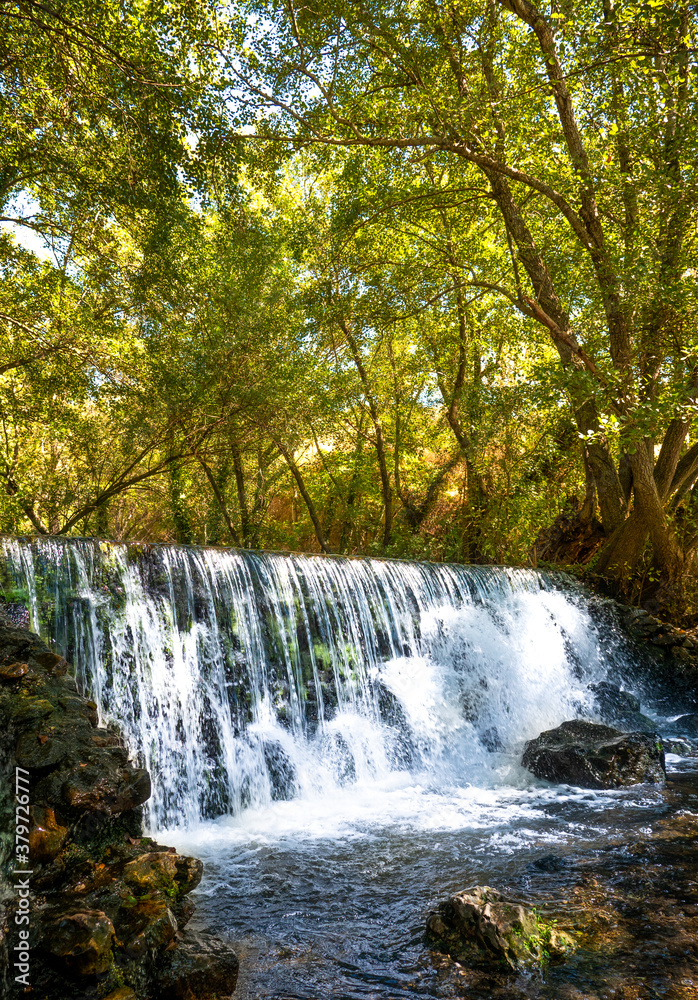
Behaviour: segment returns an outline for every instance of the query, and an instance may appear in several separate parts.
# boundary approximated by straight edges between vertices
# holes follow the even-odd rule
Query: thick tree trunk
[[[663,498],[659,491],[651,452],[641,443],[634,454],[627,456],[632,473],[634,504],[630,516],[613,532],[601,553],[596,568],[602,575],[615,579],[624,587],[635,572],[649,542],[651,544],[653,567],[660,581],[667,591],[675,590],[685,569],[687,555],[677,538],[675,530],[667,515]],[[660,474],[657,478],[662,484],[665,477]],[[658,463],[661,473],[662,465]]]

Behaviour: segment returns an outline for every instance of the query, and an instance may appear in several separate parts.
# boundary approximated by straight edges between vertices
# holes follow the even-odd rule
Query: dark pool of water
[[[206,877],[197,895],[198,923],[232,939],[241,960],[238,1000],[397,1000],[401,998],[559,998],[563,1000],[698,1000],[698,761],[674,761],[666,789],[638,788],[604,797],[594,793],[541,791],[534,808],[508,822],[511,802],[488,828],[426,829],[388,821],[383,825],[374,821],[334,837],[303,836],[302,822],[293,833],[242,836],[239,830],[197,846],[206,864]],[[476,884],[487,884],[527,898],[576,933],[580,946],[572,958],[541,973],[494,977],[467,969],[426,949],[422,935],[428,909],[451,893]]]

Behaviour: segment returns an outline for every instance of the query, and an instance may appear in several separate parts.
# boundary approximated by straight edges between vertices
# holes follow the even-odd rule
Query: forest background
[[[4,2],[0,2],[0,531],[483,562],[579,564],[633,600],[696,611],[694,562],[698,546],[698,324],[696,6],[661,0],[492,0],[311,3],[96,0]]]

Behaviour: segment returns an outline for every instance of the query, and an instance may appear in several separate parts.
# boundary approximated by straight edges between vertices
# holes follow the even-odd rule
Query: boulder
[[[112,946],[115,935],[114,927],[108,916],[100,910],[84,909],[55,914],[45,920],[42,941],[43,946],[69,970],[82,975],[97,975],[108,971],[112,961]]]
[[[665,779],[664,748],[656,736],[646,733],[624,733],[612,728],[580,720],[566,722],[556,729],[544,732],[526,744],[522,760],[523,766],[539,777],[550,781],[597,789],[608,789],[643,783],[663,783]]]
[[[148,893],[163,892],[173,899],[178,899],[198,886],[203,875],[203,863],[197,859],[179,855],[169,851],[146,853],[127,863],[123,870],[124,881],[139,891]]]
[[[209,934],[187,930],[181,936],[176,947],[165,953],[161,960],[158,977],[158,995],[173,1000],[208,1000],[229,998],[235,990],[239,965],[237,957],[223,941]]]
[[[20,726],[30,726],[39,722],[54,713],[55,709],[54,705],[47,699],[38,697],[24,697],[19,699],[12,705],[11,710],[14,721]]]
[[[560,959],[574,949],[574,941],[570,936],[557,929],[554,922],[545,922],[534,907],[519,900],[515,900],[488,886],[478,886],[456,894],[440,904],[427,918],[427,944],[466,965],[494,970],[515,970],[539,966],[551,959]]]
[[[18,740],[15,755],[16,762],[22,767],[36,773],[46,772],[58,766],[67,754],[67,747],[60,739],[47,736],[35,731],[24,733]]]
[[[131,810],[147,801],[151,793],[150,777],[146,769],[135,769],[121,766],[120,754],[110,758],[108,751],[103,751],[100,760],[80,765],[63,777],[62,793],[65,804],[78,809],[112,815]]]
[[[67,662],[63,656],[52,651],[47,650],[34,653],[34,658],[40,665],[46,669],[51,676],[58,677],[63,676],[67,673],[68,666]]]
[[[127,919],[120,913],[117,928],[119,936],[129,957],[136,958],[145,955],[148,949],[158,949],[169,943],[174,937],[178,928],[178,921],[165,901],[156,899],[142,899],[129,909]]]

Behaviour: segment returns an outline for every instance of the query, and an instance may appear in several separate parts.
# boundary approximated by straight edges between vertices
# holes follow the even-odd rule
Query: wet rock
[[[178,928],[177,920],[166,902],[156,899],[145,899],[136,903],[129,911],[126,919],[121,915],[117,925],[120,937],[123,941],[126,953],[133,958],[145,956],[149,949],[159,949],[166,945],[174,938]]]
[[[68,828],[59,824],[56,819],[54,810],[47,806],[37,806],[30,807],[29,842],[30,858],[32,862],[46,863],[56,857],[65,843],[69,833]]]
[[[296,791],[296,775],[295,768],[289,756],[278,742],[264,742],[263,752],[273,800],[287,800],[292,799]]]
[[[660,647],[674,647],[677,643],[677,637],[673,632],[663,633],[661,634],[654,635],[651,641],[654,646]]]
[[[695,657],[695,653],[692,649],[681,646],[674,646],[671,650],[671,655],[676,659],[684,663],[688,663],[694,661]]]
[[[526,744],[522,760],[523,765],[538,777],[551,781],[598,789],[614,788],[647,782],[662,784],[665,780],[664,750],[661,742],[653,735],[645,733],[622,733],[615,729],[580,720],[564,722],[558,729],[545,732]]]
[[[102,911],[85,909],[69,912],[50,918],[44,923],[43,947],[64,964],[66,968],[72,972],[90,976],[106,972],[110,967],[112,960],[112,946],[115,936],[114,926],[108,916]]]
[[[15,662],[9,664],[0,666],[0,680],[10,682],[18,680],[25,676],[29,671],[28,663],[22,662]]]
[[[437,950],[444,952],[465,965],[496,970],[509,969],[514,970],[540,965],[550,959],[560,959],[574,949],[574,941],[570,936],[558,930],[554,923],[545,922],[533,907],[521,901],[511,899],[489,886],[477,886],[452,896],[427,917],[427,943]]]
[[[103,729],[91,734],[90,738],[93,745],[99,747],[120,747],[120,739],[116,734],[112,733],[105,729]]]
[[[15,702],[12,707],[12,715],[15,722],[21,726],[29,725],[35,722],[39,722],[54,713],[55,707],[48,699],[37,697],[24,697]]]
[[[137,995],[128,987],[120,987],[115,990],[103,998],[103,1000],[138,1000]]]
[[[74,808],[113,815],[133,809],[148,800],[151,793],[150,776],[146,770],[114,766],[114,762],[105,752],[100,763],[91,763],[80,765],[65,776],[62,785],[62,793],[65,803]]]
[[[338,785],[345,786],[356,781],[356,764],[350,748],[342,734],[336,731],[326,733],[323,742],[323,757],[331,764],[334,779]]]
[[[416,749],[412,740],[411,728],[403,707],[399,700],[385,684],[376,678],[373,682],[373,691],[383,723],[391,728],[391,754],[396,766],[400,768],[409,769],[415,761]]]
[[[504,749],[504,745],[500,737],[498,730],[496,726],[492,726],[484,730],[480,735],[480,741],[485,748],[491,752],[499,752]]]
[[[179,855],[168,851],[144,853],[125,865],[123,871],[124,881],[142,892],[164,892],[174,900],[196,888],[202,879],[203,865],[198,859]]]
[[[662,743],[666,753],[673,753],[680,756],[687,757],[693,757],[698,756],[698,748],[693,740],[682,738],[667,738],[662,735]]]
[[[640,700],[634,695],[607,681],[603,681],[598,683],[589,685],[589,689],[594,692],[599,707],[608,714],[616,714],[631,711],[640,711]]]
[[[70,715],[75,716],[79,719],[85,719],[91,727],[97,727],[98,723],[98,716],[97,707],[95,703],[77,696],[62,696],[59,702],[60,706]]]
[[[226,943],[208,934],[185,931],[175,948],[165,953],[161,961],[158,977],[158,995],[173,1000],[212,1000],[215,996],[222,1000],[231,996],[235,990],[239,966],[238,959]]]
[[[636,696],[607,681],[603,681],[596,684],[590,684],[589,688],[594,694],[599,714],[605,721],[626,731],[633,732],[648,732],[652,733],[656,731],[656,723],[640,711],[640,701]]]
[[[51,676],[58,677],[65,675],[68,668],[67,662],[63,656],[52,651],[42,651],[34,653],[34,658],[40,666],[44,667]]]
[[[30,732],[22,735],[18,741],[15,755],[17,763],[22,767],[36,773],[49,770],[58,766],[67,755],[67,749],[64,743],[59,739],[47,736],[37,732]]]

